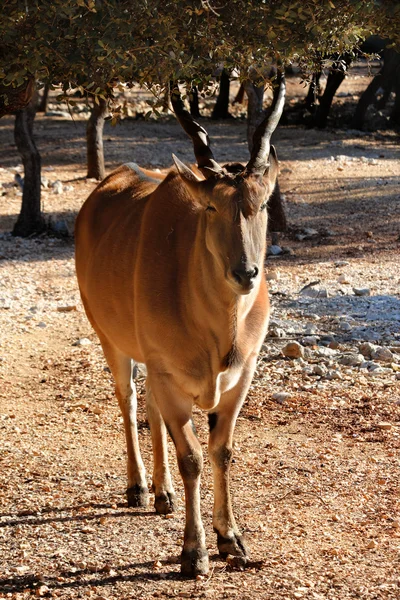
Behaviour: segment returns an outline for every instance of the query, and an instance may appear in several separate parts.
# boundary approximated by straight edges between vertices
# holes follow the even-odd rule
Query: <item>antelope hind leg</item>
[[[127,476],[128,480],[127,493],[128,506],[133,507],[146,507],[148,504],[149,494],[147,485],[145,468],[141,457],[138,438],[137,419],[137,406],[136,387],[132,377],[134,364],[131,358],[123,354],[102,335],[98,333],[107,362],[114,377],[116,394],[123,418],[127,448]]]
[[[176,498],[172,483],[169,467],[166,429],[165,424],[157,405],[150,386],[146,384],[146,402],[148,418],[150,426],[152,440],[154,465],[153,470],[153,483],[152,488],[155,494],[155,502],[154,504],[156,512],[160,514],[168,514],[174,511]]]

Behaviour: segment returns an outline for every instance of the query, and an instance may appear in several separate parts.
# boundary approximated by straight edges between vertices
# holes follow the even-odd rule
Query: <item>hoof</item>
[[[174,512],[175,508],[175,503],[176,497],[173,492],[163,492],[155,496],[155,501],[154,506],[157,513],[164,515]]]
[[[129,507],[147,507],[149,498],[149,493],[147,487],[142,487],[137,484],[127,489],[127,499]]]
[[[208,553],[206,549],[200,549],[202,548],[189,551],[183,550],[181,557],[181,574],[186,577],[194,578],[198,575],[207,575],[209,571],[209,566]]]
[[[227,538],[222,536],[221,534],[217,533],[217,542],[219,553],[222,558],[226,559],[228,555],[236,557],[240,557],[246,560],[248,556],[248,553],[242,537],[243,536],[235,535],[231,538]]]

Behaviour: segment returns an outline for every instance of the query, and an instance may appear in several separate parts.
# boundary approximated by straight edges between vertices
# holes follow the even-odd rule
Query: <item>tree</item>
[[[14,134],[16,144],[19,152],[22,158],[24,169],[24,176],[22,206],[19,216],[13,230],[14,235],[25,237],[37,233],[41,233],[45,228],[45,221],[41,212],[41,171],[40,167],[41,159],[33,137],[33,126],[36,110],[36,99],[33,95],[30,102],[24,109],[17,111],[16,116]]]
[[[74,89],[106,100],[112,97],[117,82],[126,83],[137,82],[152,89],[161,107],[163,94],[170,80],[184,82],[189,90],[196,86],[200,92],[207,89],[217,64],[222,64],[227,71],[238,69],[243,79],[247,79],[251,68],[253,84],[262,84],[266,78],[265,65],[272,60],[283,65],[295,62],[306,72],[311,73],[320,56],[352,52],[359,42],[372,32],[382,33],[394,41],[399,41],[400,35],[397,25],[400,14],[400,7],[396,1],[356,0],[272,0],[268,1],[232,0],[215,9],[211,0],[3,0],[0,28],[0,115],[12,110],[16,93],[21,99],[33,79],[53,87],[60,84],[65,95]]]
[[[87,143],[87,177],[102,180],[105,176],[105,172],[103,146],[103,135],[104,123],[107,112],[107,102],[104,98],[95,97],[89,119],[87,125],[86,133]]]

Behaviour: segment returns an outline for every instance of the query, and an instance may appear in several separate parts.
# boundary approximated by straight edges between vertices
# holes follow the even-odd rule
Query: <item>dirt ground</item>
[[[21,193],[13,180],[21,165],[13,141],[13,118],[3,118],[0,122],[0,464],[0,598],[57,597],[103,599],[151,598],[330,599],[391,599],[400,598],[400,380],[400,295],[399,239],[400,231],[400,149],[395,131],[309,130],[291,125],[281,126],[273,138],[281,161],[281,183],[291,231],[280,240],[291,252],[267,260],[274,319],[287,331],[283,339],[266,339],[252,388],[237,424],[232,472],[234,507],[254,560],[245,571],[236,570],[218,557],[211,525],[212,496],[211,471],[206,457],[202,486],[202,509],[211,561],[210,576],[193,581],[181,579],[178,564],[184,525],[183,491],[171,442],[172,471],[179,501],[177,511],[166,518],[157,516],[152,509],[128,509],[125,499],[125,447],[122,422],[113,393],[113,385],[98,342],[83,312],[74,275],[73,240],[45,236],[24,240],[9,236],[20,207]],[[65,190],[57,195],[50,186],[43,190],[43,210],[55,222],[64,221],[72,232],[76,213],[96,183],[85,179],[85,122],[80,115],[73,121],[63,117],[38,116],[35,129],[43,163],[43,175],[50,184],[59,179]],[[106,171],[132,160],[143,166],[169,167],[172,151],[185,161],[193,161],[192,147],[173,119],[160,122],[127,119],[115,128],[105,125]],[[217,160],[247,160],[245,121],[238,119],[222,122],[205,121]],[[371,339],[393,352],[392,362],[374,376],[364,370],[339,365],[340,353],[356,351],[361,342]],[[332,334],[337,340],[337,356],[321,358],[318,344],[304,362],[283,358],[282,346],[308,329],[321,336]],[[147,470],[151,473],[151,444],[144,406],[144,378],[138,376],[140,441]],[[366,72],[347,79],[335,110],[354,100],[367,84]],[[364,322],[352,287],[369,288],[368,310],[379,309],[379,325]],[[300,289],[316,280],[329,291],[329,302],[301,298]],[[353,301],[354,317],[345,328],[346,312],[327,313],[335,302]],[[207,458],[206,415],[196,412],[195,423]],[[289,80],[289,101],[293,102],[303,93],[298,80]],[[298,239],[303,227],[318,231],[308,239]],[[321,361],[340,375],[326,378]],[[346,333],[358,324],[363,334],[352,337]],[[309,370],[317,365],[322,366],[320,376]],[[73,345],[84,337],[88,343]]]

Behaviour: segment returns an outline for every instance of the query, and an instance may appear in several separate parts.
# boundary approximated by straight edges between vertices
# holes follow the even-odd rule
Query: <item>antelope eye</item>
[[[212,212],[216,212],[216,208],[211,205],[209,205],[206,207],[206,211]]]
[[[267,207],[267,202],[264,202],[260,207],[260,212],[266,209]]]

